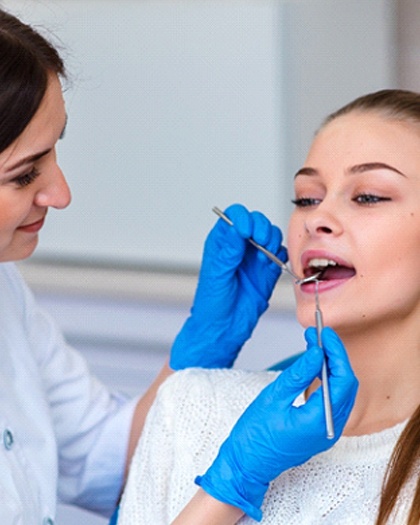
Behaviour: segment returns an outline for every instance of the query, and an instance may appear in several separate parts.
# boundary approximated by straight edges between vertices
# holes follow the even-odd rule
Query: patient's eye
[[[296,207],[301,208],[313,206],[318,205],[321,201],[320,199],[310,198],[296,198],[298,199],[294,199],[291,201]]]
[[[353,198],[352,200],[357,203],[363,205],[372,205],[376,204],[380,202],[389,201],[392,199],[390,198],[372,194],[364,193],[362,193]]]

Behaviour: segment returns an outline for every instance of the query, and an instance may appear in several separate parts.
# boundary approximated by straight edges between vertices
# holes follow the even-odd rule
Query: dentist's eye
[[[376,204],[380,202],[389,201],[391,200],[391,198],[378,196],[379,195],[367,194],[361,194],[351,199],[355,202],[359,204],[365,205],[369,205]]]
[[[296,207],[301,208],[307,207],[314,206],[320,203],[320,199],[310,198],[296,198],[298,199],[294,199],[291,201]]]
[[[12,182],[16,183],[19,187],[25,187],[31,184],[40,174],[40,173],[35,167],[33,168],[32,168],[30,172],[18,176],[13,179]]]

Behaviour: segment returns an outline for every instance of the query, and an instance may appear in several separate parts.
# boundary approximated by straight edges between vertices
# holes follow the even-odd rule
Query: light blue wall
[[[234,201],[262,210],[283,227],[287,221],[291,195],[290,180],[301,163],[315,127],[326,113],[361,93],[391,85],[393,76],[393,24],[388,0],[189,0],[42,0],[10,0],[2,3],[25,18],[49,28],[60,37],[73,83],[66,95],[69,118],[67,134],[59,149],[60,160],[73,190],[74,201],[68,210],[52,213],[41,237],[38,256],[170,266],[199,266],[203,239],[216,218],[210,211],[213,205],[223,207]]]

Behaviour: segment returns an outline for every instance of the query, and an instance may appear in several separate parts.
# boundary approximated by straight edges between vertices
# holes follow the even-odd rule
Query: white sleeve
[[[82,355],[67,344],[53,319],[36,304],[31,292],[17,275],[11,275],[15,291],[21,293],[24,306],[24,320],[30,345],[37,361],[50,411],[58,449],[58,466],[59,470],[58,493],[60,500],[78,505],[108,515],[112,513],[121,492],[129,435],[136,399],[128,400],[125,396],[110,393],[103,384],[90,374],[87,364]]]

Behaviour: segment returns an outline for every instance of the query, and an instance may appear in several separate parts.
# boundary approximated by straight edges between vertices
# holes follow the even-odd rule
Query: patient
[[[206,370],[197,368],[177,372],[164,383],[150,412],[136,451],[121,506],[119,525],[217,524],[254,523],[291,525],[386,524],[412,525],[420,523],[420,112],[420,94],[403,91],[387,90],[361,97],[327,118],[316,134],[303,167],[295,174],[295,206],[288,229],[288,245],[291,268],[300,276],[320,271],[319,297],[324,316],[323,349],[327,357],[335,439],[326,439],[323,403],[319,380],[323,357],[313,325],[315,283],[295,287],[298,320],[305,329],[307,351],[285,372],[251,372],[235,369]],[[248,214],[244,208],[233,208],[236,214]]]

